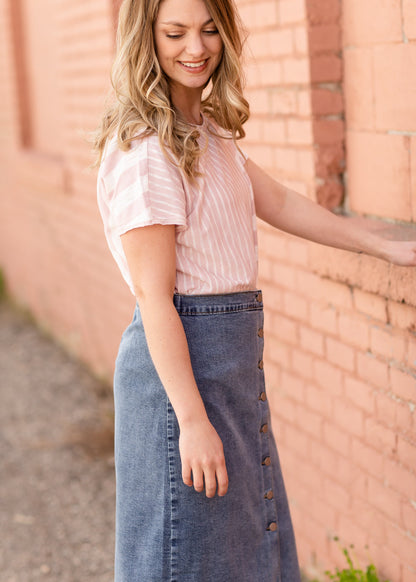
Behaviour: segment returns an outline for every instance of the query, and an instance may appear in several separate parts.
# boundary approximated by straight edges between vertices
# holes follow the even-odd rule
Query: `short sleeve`
[[[125,152],[119,149],[115,137],[111,141],[100,166],[99,177],[99,182],[101,186],[101,205],[105,204],[107,208],[107,229],[114,236],[118,236],[134,228],[156,224],[171,224],[185,227],[187,223],[186,216],[186,202],[182,179],[179,169],[165,157],[160,147],[157,136],[151,136],[135,141],[129,151]]]

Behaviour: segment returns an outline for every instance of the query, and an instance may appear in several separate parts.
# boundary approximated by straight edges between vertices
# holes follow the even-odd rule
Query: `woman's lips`
[[[208,62],[208,58],[203,60],[192,62],[183,61],[178,61],[182,68],[187,71],[191,73],[199,73],[203,71],[206,67]]]

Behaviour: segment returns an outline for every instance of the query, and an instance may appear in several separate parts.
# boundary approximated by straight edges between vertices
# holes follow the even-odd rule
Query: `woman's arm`
[[[186,337],[180,318],[173,303],[176,273],[175,236],[175,226],[154,225],[134,229],[122,235],[121,239],[134,285],[135,293],[140,309],[149,350],[157,372],[175,411],[180,427],[180,449],[182,465],[182,476],[185,484],[194,486],[197,491],[205,489],[207,497],[213,497],[218,487],[218,494],[223,495],[227,492],[228,482],[222,443],[217,433],[209,420],[193,374]]]
[[[395,241],[387,240],[365,228],[344,217],[337,216],[324,208],[301,195],[285,187],[274,180],[249,159],[245,165],[252,184],[255,198],[256,213],[258,217],[275,227],[292,234],[321,244],[355,252],[363,252],[399,265],[408,266],[416,266],[416,241]]]

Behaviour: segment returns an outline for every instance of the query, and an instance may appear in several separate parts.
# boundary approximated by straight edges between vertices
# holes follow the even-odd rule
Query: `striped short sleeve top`
[[[161,150],[157,135],[134,140],[129,152],[119,150],[115,136],[108,142],[98,174],[98,203],[109,248],[125,280],[134,295],[133,285],[120,237],[124,233],[134,228],[156,224],[176,225],[176,292],[184,294],[211,294],[253,290],[256,288],[257,270],[257,240],[255,212],[252,185],[245,169],[246,159],[231,139],[219,137],[225,133],[210,119],[204,116],[202,125],[198,126],[200,145],[203,151],[199,168],[202,175],[192,185],[177,167],[168,161]]]

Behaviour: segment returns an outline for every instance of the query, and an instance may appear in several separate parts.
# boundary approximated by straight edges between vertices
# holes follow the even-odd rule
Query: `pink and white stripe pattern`
[[[231,140],[216,136],[209,129],[224,134],[212,121],[204,117],[203,124],[198,127],[201,134],[200,143],[204,153],[199,167],[203,175],[191,185],[178,169],[166,159],[160,148],[157,136],[137,140],[128,152],[121,152],[114,138],[109,141],[98,175],[98,202],[104,225],[107,242],[124,278],[134,294],[133,285],[121,243],[120,235],[134,228],[154,224],[176,224],[176,257],[177,265],[176,292],[186,294],[212,294],[251,290],[256,289],[257,269],[257,241],[255,211],[252,187],[244,166],[246,160]]]

